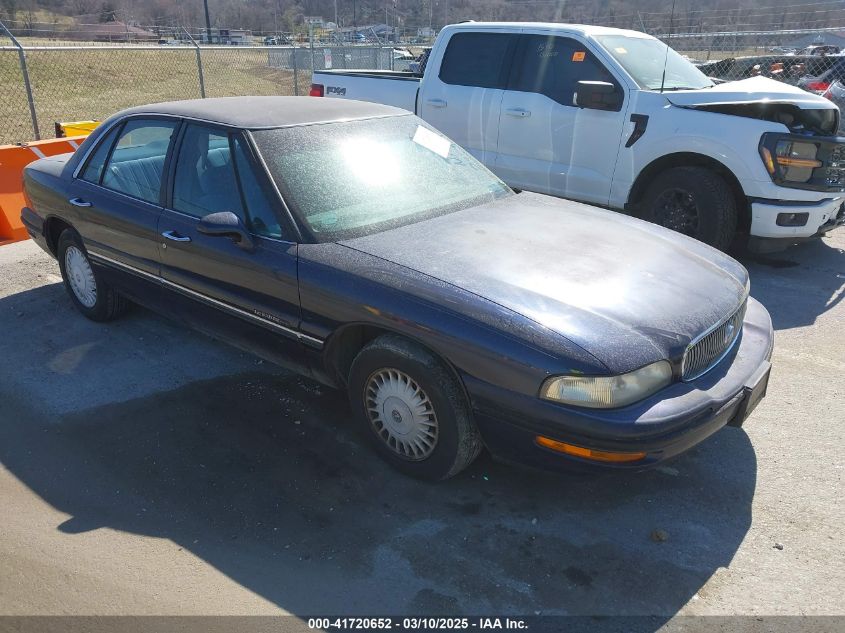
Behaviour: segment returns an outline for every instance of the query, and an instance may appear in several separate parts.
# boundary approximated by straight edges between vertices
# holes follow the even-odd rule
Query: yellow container
[[[55,125],[56,137],[59,138],[75,136],[86,136],[100,124],[100,121],[76,121],[74,122],[57,122]]]

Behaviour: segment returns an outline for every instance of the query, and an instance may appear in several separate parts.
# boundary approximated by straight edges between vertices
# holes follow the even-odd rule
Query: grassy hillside
[[[42,136],[52,136],[54,121],[101,119],[124,107],[165,100],[198,98],[200,94],[195,52],[189,48],[163,48],[156,50],[119,50],[107,48],[63,51],[30,51],[27,56],[29,70]],[[261,50],[233,49],[229,50],[207,50],[202,53],[207,96],[262,95],[285,95],[294,94],[293,72],[267,67],[267,52]],[[13,51],[0,51],[0,77],[5,89],[4,99],[0,101],[0,115],[4,122],[0,129],[0,143],[9,143],[32,139],[30,117],[20,72],[17,53]],[[300,91],[310,85],[310,77],[307,72],[299,72]]]

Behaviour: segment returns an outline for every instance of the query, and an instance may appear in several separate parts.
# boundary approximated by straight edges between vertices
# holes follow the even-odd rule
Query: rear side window
[[[607,69],[579,42],[569,38],[538,35],[521,35],[519,51],[515,60],[511,83],[508,88],[516,91],[540,93],[563,105],[573,106],[578,81],[584,80],[617,83]]]
[[[81,176],[83,180],[96,184],[100,184],[104,167],[120,125],[116,125],[102,138],[101,138],[97,147],[91,156]]]
[[[450,38],[442,63],[439,76],[445,84],[490,88],[503,88],[511,53],[511,46],[514,36],[509,34],[497,33],[471,32],[473,33],[458,33]]]
[[[164,120],[138,119],[132,118],[124,125],[103,173],[102,186],[154,204],[159,204],[164,164],[173,133],[176,128],[176,122]]]

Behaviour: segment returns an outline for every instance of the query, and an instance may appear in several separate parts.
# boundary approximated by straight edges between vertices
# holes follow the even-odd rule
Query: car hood
[[[452,284],[505,307],[578,344],[615,373],[628,371],[663,358],[678,360],[691,340],[736,310],[746,296],[747,271],[737,261],[697,241],[652,224],[585,205],[537,194],[523,193],[502,200],[368,236],[340,242],[350,247]]]
[[[820,96],[807,92],[800,88],[762,76],[721,83],[707,89],[666,92],[662,94],[673,105],[684,107],[699,107],[709,105],[749,104],[754,103],[789,103],[804,109],[829,109],[833,106],[828,100]]]

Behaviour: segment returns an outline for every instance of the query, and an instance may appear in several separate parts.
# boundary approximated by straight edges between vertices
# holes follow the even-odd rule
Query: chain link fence
[[[323,46],[312,48],[274,46],[128,45],[26,46],[8,36],[0,49],[0,85],[4,86],[0,106],[0,144],[15,143],[53,136],[54,124],[61,121],[100,120],[125,107],[170,100],[246,95],[299,95],[309,93],[312,68],[351,68],[390,70],[393,64],[393,48],[381,46]]]
[[[354,44],[318,40],[266,46],[199,45],[202,35],[199,30],[174,29],[164,44],[142,43],[81,43],[41,37],[32,40],[14,28],[19,40],[0,23],[0,84],[4,89],[0,102],[0,145],[52,136],[55,121],[102,119],[125,107],[166,100],[245,95],[307,95],[313,69],[407,69],[407,59],[398,59],[394,45]],[[782,24],[751,30],[752,16],[691,11],[675,16],[665,13],[618,15],[612,19],[587,15],[569,16],[571,22],[598,23],[648,32],[668,43],[708,75],[723,82],[762,75],[822,94],[835,80],[845,80],[845,26],[830,26],[845,23],[845,8],[831,14],[827,4],[819,3],[826,11],[809,11],[802,21],[789,19],[806,28],[785,28]]]

